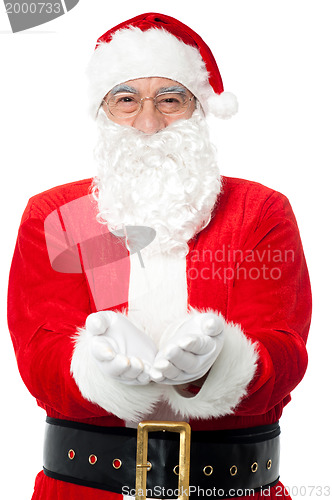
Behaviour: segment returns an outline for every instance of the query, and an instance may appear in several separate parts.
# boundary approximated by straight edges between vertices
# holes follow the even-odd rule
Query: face
[[[103,102],[102,106],[109,119],[117,124],[129,126],[133,127],[147,134],[153,134],[165,128],[172,123],[180,119],[189,119],[192,115],[196,106],[195,99],[191,93],[183,86],[177,82],[169,79],[157,77],[151,77],[127,81],[115,87],[105,97],[105,101],[111,96],[111,97],[123,94],[135,97],[144,98],[150,98],[143,101],[141,109],[136,115],[118,117],[111,114],[106,103]],[[167,94],[171,92],[177,92],[185,96],[190,99],[188,107],[184,113],[180,114],[170,115],[164,114],[156,108],[153,99],[160,94]]]

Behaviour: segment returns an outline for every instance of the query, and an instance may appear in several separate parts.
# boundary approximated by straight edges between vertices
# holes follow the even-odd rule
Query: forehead
[[[168,89],[179,92],[188,90],[182,84],[176,81],[170,79],[158,77],[151,77],[147,78],[143,78],[131,80],[122,83],[115,86],[111,91],[112,95],[118,92],[134,92],[142,94],[154,94],[159,91],[167,91]]]

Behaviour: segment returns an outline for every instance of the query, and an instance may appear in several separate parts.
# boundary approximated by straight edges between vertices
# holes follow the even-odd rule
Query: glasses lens
[[[139,109],[140,103],[139,99],[135,96],[131,94],[119,94],[112,96],[108,99],[107,103],[110,113],[118,117],[124,117],[129,116],[136,113]]]
[[[188,107],[189,102],[189,98],[185,94],[175,93],[164,93],[166,94],[161,94],[156,97],[155,102],[157,108],[161,113],[166,114],[180,114],[186,111]]]

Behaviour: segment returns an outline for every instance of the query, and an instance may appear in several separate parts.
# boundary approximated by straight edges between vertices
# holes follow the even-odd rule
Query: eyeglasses
[[[145,100],[152,100],[157,110],[164,115],[179,115],[184,114],[187,110],[191,101],[195,98],[194,96],[190,97],[185,93],[169,92],[161,93],[154,97],[148,97],[140,98],[140,96],[132,93],[122,92],[114,95],[110,95],[102,101],[106,104],[110,114],[118,118],[124,118],[134,116],[140,112]]]

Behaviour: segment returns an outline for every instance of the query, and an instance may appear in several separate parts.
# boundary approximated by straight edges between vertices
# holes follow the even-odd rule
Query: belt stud
[[[208,476],[212,475],[213,471],[213,467],[210,465],[208,465],[203,468],[203,473],[207,476]]]
[[[92,466],[93,465],[97,462],[97,456],[93,454],[92,453],[89,457],[89,462]]]
[[[231,476],[235,476],[237,474],[238,470],[236,465],[234,465],[230,468],[230,472]]]
[[[253,473],[257,472],[258,468],[258,464],[259,463],[255,462],[251,465],[251,470]]]

